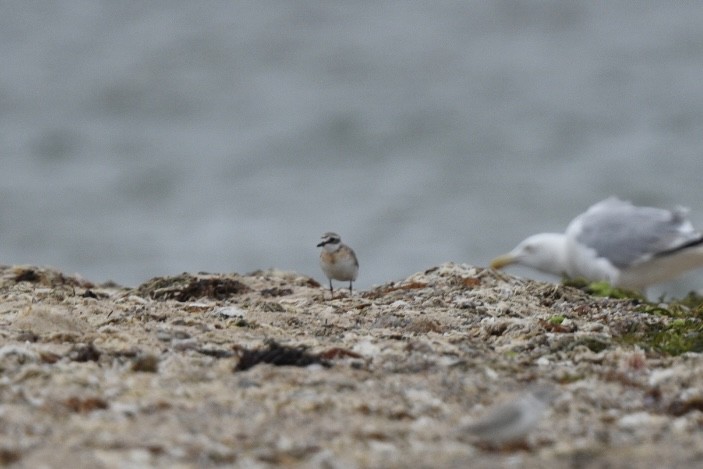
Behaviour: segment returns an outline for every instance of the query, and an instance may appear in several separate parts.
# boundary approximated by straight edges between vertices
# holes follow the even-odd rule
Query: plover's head
[[[316,247],[322,247],[328,245],[334,246],[335,245],[339,245],[341,241],[341,237],[337,233],[331,232],[325,232],[321,237],[321,242]]]

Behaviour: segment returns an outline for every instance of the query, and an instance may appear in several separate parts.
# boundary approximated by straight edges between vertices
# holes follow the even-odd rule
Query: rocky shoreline
[[[639,467],[691,467],[703,465],[703,359],[699,351],[701,310],[679,308],[676,315],[663,314],[665,307],[630,299],[597,298],[575,288],[520,279],[487,269],[450,263],[351,296],[345,291],[331,293],[309,277],[273,270],[246,274],[188,274],[153,279],[135,288],[96,284],[49,269],[25,266],[0,268],[0,464],[28,467],[178,467],[220,465],[247,467]],[[460,430],[496,403],[535,384],[553,385],[557,395],[541,421],[518,447],[491,447]]]

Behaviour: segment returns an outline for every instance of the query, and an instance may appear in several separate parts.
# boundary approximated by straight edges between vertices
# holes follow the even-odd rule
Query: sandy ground
[[[646,468],[703,466],[703,358],[697,352],[671,356],[623,341],[635,330],[664,326],[673,319],[641,312],[636,301],[595,298],[573,288],[523,280],[468,265],[446,264],[364,292],[335,291],[334,296],[311,278],[274,270],[247,274],[192,274],[154,279],[134,289],[97,284],[34,266],[0,268],[0,463],[22,467],[181,467],[225,465],[239,467],[505,467]],[[555,396],[542,417],[520,442],[502,444],[464,430],[497,403],[510,401],[538,384],[553,387]]]

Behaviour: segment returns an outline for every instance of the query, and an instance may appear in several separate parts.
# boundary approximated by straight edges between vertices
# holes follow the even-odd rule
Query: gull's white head
[[[546,273],[557,275],[563,275],[567,272],[566,255],[566,238],[563,234],[553,233],[540,233],[527,238],[520,243],[511,251],[492,260],[490,266],[496,269],[500,269],[508,265],[517,264],[533,268]]]

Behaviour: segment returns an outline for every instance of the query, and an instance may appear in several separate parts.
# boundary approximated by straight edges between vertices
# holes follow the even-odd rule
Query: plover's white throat
[[[322,247],[320,258],[320,266],[324,273],[329,278],[330,291],[333,292],[332,280],[345,281],[349,281],[350,295],[352,291],[352,282],[357,279],[358,271],[358,261],[354,252],[350,247],[341,242],[340,236],[332,231],[322,234],[321,241],[316,247]]]

